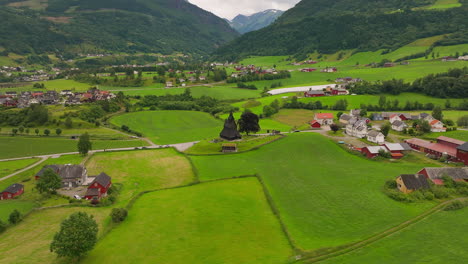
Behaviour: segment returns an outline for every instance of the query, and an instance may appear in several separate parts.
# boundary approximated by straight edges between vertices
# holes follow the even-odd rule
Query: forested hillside
[[[31,0],[27,1],[9,0],[0,0],[0,16],[3,21],[0,25],[0,49],[4,55],[10,52],[21,54],[51,52],[141,52],[151,52],[169,54],[176,52],[204,54],[211,52],[220,45],[235,38],[238,34],[222,19],[183,0],[56,0]]]
[[[393,0],[339,0],[335,1],[319,0],[304,0],[295,7],[285,13],[273,24],[261,30],[249,33],[222,47],[215,53],[219,57],[230,59],[235,59],[249,55],[303,55],[317,51],[321,53],[333,53],[340,50],[355,49],[366,51],[382,49],[393,50],[421,38],[445,34],[453,34],[438,42],[439,45],[449,45],[465,43],[468,35],[468,20],[466,16],[468,12],[468,0],[460,0],[463,6],[449,9],[435,9],[429,8],[436,0],[413,0],[409,1]]]

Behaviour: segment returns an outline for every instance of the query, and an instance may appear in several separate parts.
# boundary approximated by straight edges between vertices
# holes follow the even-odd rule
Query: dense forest
[[[170,54],[178,52],[197,54],[207,54],[222,44],[235,38],[238,34],[230,27],[226,21],[183,0],[172,1],[168,0],[74,0],[70,1],[62,0],[49,0],[47,6],[42,9],[31,9],[26,6],[18,7],[11,6],[16,0],[0,0],[0,16],[3,21],[0,25],[0,47],[4,48],[3,55],[13,52],[19,54],[25,54],[64,51],[79,53],[120,52],[133,53],[140,52]]]
[[[449,45],[465,43],[467,38],[468,20],[465,16],[468,12],[468,0],[462,0],[463,7],[441,10],[419,9],[418,7],[433,3],[435,1],[425,0],[402,1],[398,0],[387,1],[379,0],[339,0],[335,1],[317,0],[303,0],[295,7],[288,11],[273,24],[261,30],[248,33],[221,48],[216,52],[215,57],[224,59],[235,60],[248,55],[287,55],[296,54],[296,58],[315,51],[321,53],[333,53],[340,50],[353,49],[364,51],[383,49],[393,50],[421,38],[451,33],[456,33],[438,42],[439,45]]]

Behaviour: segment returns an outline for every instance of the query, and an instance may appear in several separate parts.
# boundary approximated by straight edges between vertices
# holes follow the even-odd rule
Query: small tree
[[[13,225],[18,223],[21,222],[22,218],[21,213],[17,210],[16,209],[9,215],[9,219],[8,220],[10,224],[14,224]]]
[[[21,125],[18,129],[21,134],[24,132],[25,128],[22,126]]]
[[[25,133],[29,135],[30,131],[29,127],[28,129],[27,127],[25,130]]]
[[[390,122],[389,124],[388,122],[386,123],[381,127],[381,131],[384,136],[387,137],[391,128]]]
[[[35,130],[35,134],[38,135],[39,135],[39,131],[40,133],[39,129],[36,128]]]
[[[460,117],[457,121],[457,125],[460,127],[468,127],[468,115],[467,115]]]
[[[56,132],[57,136],[61,136],[60,135],[62,132],[63,131],[59,128],[57,128],[55,132]]]
[[[98,226],[92,215],[82,212],[78,212],[73,214],[62,222],[59,232],[56,233],[50,246],[50,251],[56,253],[60,257],[80,257],[84,255],[94,247],[97,241]]]
[[[15,128],[13,129],[12,130],[12,134],[13,136],[17,135],[18,131],[19,130]]]
[[[337,124],[332,124],[331,123],[330,128],[336,135],[337,131],[339,131],[340,129],[340,128]]]
[[[419,131],[423,132],[424,133],[429,133],[431,130],[431,126],[428,121],[424,120],[424,121],[420,123],[419,127]]]
[[[55,193],[57,189],[59,189],[62,185],[62,180],[59,175],[55,173],[52,169],[49,168],[45,170],[43,174],[36,183],[36,189],[41,193]]]
[[[65,127],[69,129],[73,127],[73,123],[70,117],[66,117],[68,118],[66,119],[64,125],[65,123]]]
[[[45,129],[44,131],[44,135],[49,136],[50,134],[50,130],[49,129]]]
[[[253,132],[254,133],[260,131],[259,121],[259,117],[255,114],[251,112],[247,111],[241,115],[241,116],[238,122],[239,128],[239,132],[242,132],[247,134],[248,135]]]
[[[4,232],[6,230],[7,226],[7,224],[1,220],[0,221],[0,234]]]
[[[113,208],[111,212],[111,217],[114,223],[116,223],[123,222],[126,218],[128,214],[127,210],[123,208]]]
[[[84,156],[88,154],[88,153],[92,148],[92,144],[90,140],[89,134],[86,132],[80,136],[78,143],[78,152]]]
[[[436,106],[433,108],[432,115],[433,117],[438,120],[442,121],[443,119],[443,115],[442,110],[440,106]]]
[[[337,115],[337,119],[341,119],[340,118],[343,114],[343,112],[338,112]]]

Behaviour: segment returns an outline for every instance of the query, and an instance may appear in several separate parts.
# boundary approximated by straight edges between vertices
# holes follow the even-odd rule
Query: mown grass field
[[[32,136],[30,137],[14,136],[16,137],[8,136],[2,136],[0,139],[0,149],[4,150],[8,149],[9,150],[0,152],[0,159],[41,155],[71,152],[77,152],[77,140],[51,137],[36,137]],[[92,140],[93,149],[105,149],[118,148],[135,147],[148,146],[147,142],[140,140]]]
[[[431,6],[427,8],[430,9],[445,9],[459,7],[462,5],[459,1],[460,0],[438,0]]]
[[[454,264],[464,263],[468,256],[468,252],[465,247],[468,243],[468,236],[464,235],[468,226],[466,222],[468,215],[468,208],[456,211],[441,211],[423,220],[373,244],[350,253],[321,262],[325,264],[346,264],[379,263],[393,264],[408,263]]]
[[[29,85],[17,88],[10,88],[2,90],[5,91],[23,91],[42,90],[40,91],[53,90],[60,92],[58,91],[64,90],[81,91],[85,91],[94,85],[92,85],[78,82],[73,80],[61,79],[56,79],[58,80],[54,80],[41,82],[38,83],[43,83],[45,84],[45,88],[37,89],[38,88],[33,88],[34,83],[30,83]]]
[[[108,234],[84,260],[83,263],[188,263],[212,264],[225,263],[250,263],[254,264],[286,263],[292,252],[277,220],[272,213],[266,200],[261,186],[255,177],[242,179],[205,183],[194,186],[145,194],[133,206],[126,221]]]
[[[146,137],[150,138],[154,142],[158,144],[169,144],[189,142],[210,138],[214,138],[218,137],[223,128],[223,122],[214,118],[207,113],[191,111],[145,111],[126,114],[115,117],[111,119],[111,123],[119,127],[126,125],[132,130],[140,132]]]
[[[11,174],[21,169],[33,164],[38,161],[40,160],[38,159],[27,159],[23,160],[7,161],[0,162],[0,178]]]
[[[93,215],[99,226],[100,236],[103,229],[109,222],[108,216],[110,212],[110,208],[95,208],[80,207],[76,208],[61,208],[45,210],[34,212],[17,225],[10,228],[0,236],[0,263],[10,263],[21,264],[42,263],[65,264],[71,263],[70,259],[66,258],[58,258],[55,253],[50,252],[49,247],[55,233],[59,231],[61,222],[70,215],[75,212],[84,212]]]
[[[10,214],[16,209],[17,210],[22,214],[24,214],[30,211],[35,205],[35,203],[31,201],[4,200],[3,200],[1,201],[0,202],[0,221],[3,221],[4,223],[8,223],[8,219]]]
[[[113,183],[119,183],[123,185],[119,195],[116,206],[124,207],[129,201],[139,193],[143,191],[180,186],[194,181],[194,175],[190,163],[183,155],[179,154],[172,149],[133,151],[120,152],[96,153],[86,164],[89,175],[97,175],[102,172],[104,172],[111,176]]]
[[[264,180],[294,242],[299,248],[310,250],[341,245],[364,239],[398,224],[419,214],[434,205],[433,203],[404,204],[388,198],[381,190],[385,181],[394,178],[403,173],[415,173],[427,164],[418,164],[402,161],[395,163],[386,163],[371,161],[359,156],[349,154],[332,141],[313,133],[297,133],[265,146],[255,151],[235,155],[221,156],[191,156],[202,180],[209,180],[258,173]]]
[[[237,144],[237,152],[244,152],[256,148],[274,141],[280,139],[282,135],[276,135],[274,136],[243,136],[242,141],[231,142]],[[227,141],[223,141],[215,143],[205,140],[196,144],[189,149],[184,152],[190,154],[200,155],[211,154],[222,154],[222,145],[225,143],[232,143]]]
[[[468,131],[464,130],[459,130],[455,131],[451,131],[444,133],[431,133],[424,136],[425,137],[434,139],[440,136],[444,136],[453,138],[465,141],[468,141]]]

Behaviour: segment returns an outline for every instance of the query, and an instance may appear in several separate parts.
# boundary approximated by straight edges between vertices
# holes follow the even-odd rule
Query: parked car
[[[74,195],[73,197],[78,200],[79,200],[83,199],[78,195]]]

